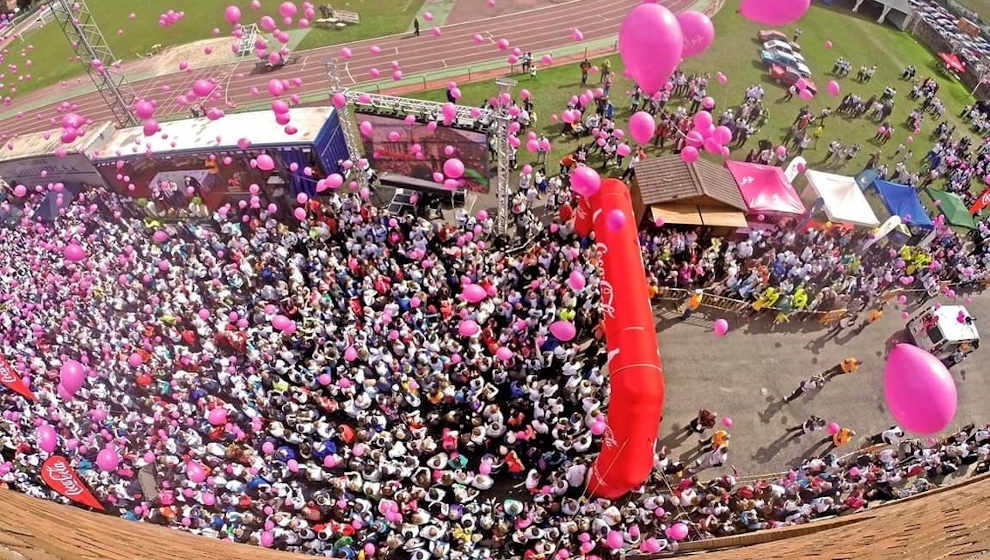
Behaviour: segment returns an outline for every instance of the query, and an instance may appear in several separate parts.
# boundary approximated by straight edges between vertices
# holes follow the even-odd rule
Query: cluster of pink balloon
[[[163,28],[172,26],[185,18],[185,11],[176,11],[170,8],[168,11],[163,13],[159,16],[158,23]]]
[[[628,73],[647,95],[652,95],[661,89],[684,57],[695,56],[705,51],[711,44],[714,38],[714,28],[708,16],[700,12],[688,11],[676,16],[661,4],[644,3],[630,10],[623,21],[619,33],[619,52]]]

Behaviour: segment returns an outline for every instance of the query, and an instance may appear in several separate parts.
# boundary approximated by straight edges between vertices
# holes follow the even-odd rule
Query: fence
[[[741,300],[710,293],[702,291],[701,306],[714,309],[728,313],[743,314],[754,310],[754,302]],[[812,310],[793,310],[785,313],[787,318],[795,317],[803,319],[810,318],[816,318],[822,325],[829,325],[846,316],[849,310],[844,308],[822,311]],[[663,301],[683,301],[696,291],[679,288],[654,287],[655,293],[654,298]],[[783,313],[778,307],[768,306],[759,309],[772,311],[778,313]]]

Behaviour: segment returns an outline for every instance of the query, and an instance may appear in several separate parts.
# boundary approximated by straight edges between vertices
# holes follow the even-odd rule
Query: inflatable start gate
[[[598,193],[589,199],[581,198],[574,229],[584,237],[594,229],[604,271],[601,287],[601,309],[606,337],[611,394],[601,452],[589,473],[588,488],[595,495],[612,499],[619,497],[642,484],[650,474],[654,463],[654,448],[658,435],[664,395],[664,380],[648,286],[643,265],[636,223],[627,186],[617,179],[605,179]],[[627,218],[621,228],[609,227],[607,217],[612,210],[621,210]]]

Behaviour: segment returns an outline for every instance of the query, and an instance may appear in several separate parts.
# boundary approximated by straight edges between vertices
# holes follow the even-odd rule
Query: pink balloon
[[[946,428],[954,419],[957,403],[957,391],[952,377],[942,362],[934,355],[910,344],[902,343],[896,345],[887,358],[884,374],[884,393],[887,405],[898,424],[906,430],[923,435],[936,433]]]
[[[838,423],[834,422],[830,422],[827,426],[827,429],[828,433],[833,435],[839,432],[841,428]]]
[[[755,22],[774,26],[785,25],[797,21],[807,12],[811,0],[742,0],[739,10],[744,17]]]
[[[732,418],[725,415],[722,419],[722,423],[724,427],[729,428],[733,426],[734,422]]]
[[[579,271],[576,270],[571,272],[568,278],[568,284],[573,290],[578,291],[582,290],[586,284],[586,280],[583,274]]]
[[[554,337],[563,342],[571,341],[576,335],[576,329],[574,324],[569,321],[556,321],[549,326],[549,330]]]
[[[265,171],[270,171],[275,168],[275,164],[273,160],[269,155],[265,154],[261,154],[256,158],[257,164],[258,169]]]
[[[461,297],[465,300],[471,303],[477,303],[483,300],[487,297],[487,293],[483,287],[479,285],[471,283],[466,285],[463,287]]]
[[[698,111],[693,117],[693,122],[695,127],[700,130],[704,130],[712,125],[712,116],[709,112],[705,111]]]
[[[471,320],[466,320],[460,322],[458,326],[458,332],[461,336],[468,337],[476,335],[480,332],[480,326],[475,322]]]
[[[699,153],[696,147],[690,146],[685,146],[682,150],[680,155],[682,160],[687,163],[689,163],[697,161],[699,157]]]
[[[240,21],[241,17],[241,12],[237,5],[230,5],[226,7],[224,15],[227,22],[232,25],[236,24]]]
[[[573,190],[584,197],[590,197],[597,193],[601,185],[601,178],[595,170],[587,166],[581,165],[576,168],[571,176],[571,185]]]
[[[461,177],[465,170],[464,164],[458,158],[452,158],[445,161],[443,165],[443,170],[445,175],[450,178],[456,179]]]
[[[225,425],[227,422],[227,413],[226,409],[221,407],[217,407],[209,411],[207,418],[211,425],[216,426]]]
[[[78,362],[73,360],[67,360],[62,365],[60,369],[60,385],[65,388],[70,395],[75,393],[82,386],[85,381],[86,376],[84,366]]]
[[[96,461],[97,466],[103,471],[106,472],[112,471],[116,469],[120,462],[120,457],[118,453],[114,448],[107,446],[98,453]]]
[[[686,524],[678,522],[668,527],[665,532],[666,536],[671,539],[677,541],[682,540],[688,536],[688,528]]]
[[[622,548],[624,544],[624,540],[623,533],[619,531],[613,530],[609,530],[606,537],[606,543],[609,548],[613,550],[617,550]]]
[[[713,42],[715,32],[714,27],[709,17],[703,13],[695,11],[684,11],[676,15],[683,37],[683,57],[691,57],[703,53]]]
[[[616,208],[609,211],[606,215],[606,224],[610,231],[619,231],[625,226],[627,219],[626,214],[620,209]]]
[[[834,80],[830,80],[827,85],[828,92],[833,96],[838,96],[840,92],[840,87],[838,83]]]
[[[684,40],[677,18],[666,8],[658,4],[644,2],[630,10],[622,22],[619,34],[619,52],[629,74],[648,95],[652,95],[662,88],[682,58]]]
[[[729,329],[729,325],[727,321],[723,318],[719,318],[714,321],[713,325],[713,329],[716,335],[723,336],[727,333]]]
[[[727,144],[731,141],[732,137],[732,132],[728,127],[719,125],[721,126],[716,127],[714,132],[712,136],[715,140],[721,144]]]
[[[57,447],[58,439],[57,433],[53,427],[47,424],[43,424],[37,428],[36,437],[39,447],[48,453],[53,453]]]
[[[656,124],[652,115],[644,111],[635,112],[630,118],[629,123],[629,132],[636,141],[641,144],[646,144],[651,140],[655,132]]]
[[[825,44],[826,48],[827,48],[831,49],[833,46],[833,44],[831,40],[826,40]]]

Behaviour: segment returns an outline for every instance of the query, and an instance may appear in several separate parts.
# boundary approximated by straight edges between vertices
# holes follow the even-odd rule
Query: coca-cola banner
[[[36,401],[37,397],[33,393],[24,383],[20,377],[3,356],[0,356],[0,381],[3,385],[12,390],[31,400]]]
[[[46,460],[42,467],[42,478],[53,490],[75,502],[103,511],[103,507],[82,481],[65,457],[57,455]]]

